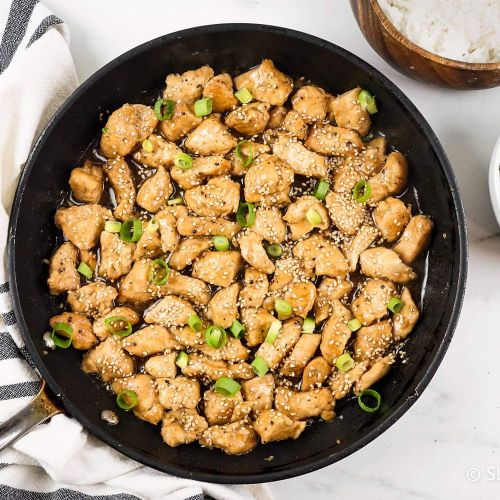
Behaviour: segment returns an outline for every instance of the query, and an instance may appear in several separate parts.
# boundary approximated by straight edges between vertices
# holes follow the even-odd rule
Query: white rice
[[[377,0],[381,7],[398,30],[417,45],[431,52],[447,58],[466,62],[483,63],[500,62],[500,0]]]

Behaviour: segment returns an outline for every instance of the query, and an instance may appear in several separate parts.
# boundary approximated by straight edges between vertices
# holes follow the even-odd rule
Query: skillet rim
[[[161,36],[130,49],[105,65],[86,80],[70,95],[45,126],[29,155],[17,187],[9,220],[8,241],[8,268],[13,307],[24,341],[40,373],[56,396],[60,399],[66,411],[80,422],[84,428],[119,452],[145,465],[179,477],[221,484],[248,484],[282,480],[309,473],[337,462],[354,453],[375,439],[395,423],[415,403],[434,375],[448,348],[458,321],[465,293],[468,262],[467,229],[464,210],[456,178],[448,159],[437,137],[423,116],[404,93],[382,73],[357,56],[337,45],[315,36],[287,28],[256,23],[220,23],[189,28]],[[223,31],[261,31],[296,39],[339,54],[376,80],[399,102],[421,130],[437,158],[449,189],[457,222],[456,230],[459,249],[457,267],[457,280],[450,318],[443,337],[434,357],[414,390],[414,394],[394,407],[390,416],[361,438],[344,449],[322,459],[317,459],[308,464],[292,467],[284,471],[275,471],[244,475],[226,475],[204,472],[192,472],[181,467],[162,463],[146,454],[127,447],[93,424],[78,407],[68,401],[46,367],[29,334],[21,307],[14,266],[15,261],[17,221],[26,185],[39,153],[62,115],[96,82],[108,72],[136,55],[169,41],[199,33],[207,35]]]

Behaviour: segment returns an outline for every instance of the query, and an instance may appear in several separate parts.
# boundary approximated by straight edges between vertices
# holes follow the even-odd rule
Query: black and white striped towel
[[[4,421],[20,409],[37,393],[40,383],[38,376],[32,367],[13,314],[5,262],[5,248],[10,207],[19,175],[35,138],[47,121],[78,84],[75,69],[68,46],[69,38],[68,30],[62,21],[37,0],[0,0],[0,30],[3,34],[0,43],[0,175],[1,195],[0,218],[0,252],[3,262],[0,266],[0,421]],[[266,486],[224,486],[196,482],[172,477],[145,467],[125,457],[86,433],[78,422],[64,415],[58,415],[47,424],[41,425],[0,455],[0,499],[18,500],[71,500],[94,499],[119,500],[151,499],[160,500],[202,500],[209,496],[218,500],[268,500],[272,498]]]

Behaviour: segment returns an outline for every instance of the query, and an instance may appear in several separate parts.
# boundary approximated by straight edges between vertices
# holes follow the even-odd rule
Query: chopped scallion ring
[[[182,369],[186,367],[187,366],[189,361],[189,357],[187,353],[183,351],[179,352],[176,358],[175,364],[180,368]]]
[[[362,325],[360,321],[356,318],[352,318],[354,319],[349,320],[347,324],[348,324],[349,329],[353,332],[354,332],[360,329]]]
[[[141,238],[142,234],[142,222],[137,219],[128,220],[121,225],[120,232],[120,237],[123,241],[128,243],[133,242],[137,242]]]
[[[285,318],[291,315],[293,310],[293,309],[290,303],[283,299],[276,299],[275,302],[275,310],[277,311],[279,319],[280,318]]]
[[[193,158],[189,155],[185,153],[181,152],[179,153],[178,153],[174,161],[175,166],[183,170],[187,170],[192,168],[193,164]]]
[[[277,320],[274,320],[271,324],[268,330],[267,335],[265,339],[265,342],[272,344],[273,344],[277,337],[281,329],[282,325],[281,321]]]
[[[234,94],[237,99],[243,104],[247,104],[252,101],[253,97],[250,91],[245,87],[243,87]]]
[[[182,204],[183,202],[183,198],[181,197],[176,197],[178,198],[173,198],[168,200],[167,203],[170,207],[171,206],[179,204]]]
[[[79,265],[77,269],[78,272],[88,279],[92,279],[93,271],[88,264],[82,261]]]
[[[227,340],[227,335],[225,330],[221,327],[215,325],[211,325],[206,329],[205,334],[205,340],[208,345],[213,348],[218,349],[222,348],[225,344]]]
[[[283,251],[281,245],[277,244],[271,244],[266,247],[266,249],[267,253],[272,257],[277,258],[281,256]]]
[[[153,233],[157,232],[159,228],[159,224],[154,217],[148,222],[148,223],[146,226],[146,231],[150,232],[148,233]]]
[[[54,323],[51,334],[51,338],[56,346],[64,349],[68,348],[72,344],[73,328],[69,324],[62,322]]]
[[[268,364],[264,358],[260,356],[256,356],[254,360],[251,364],[251,366],[255,373],[260,377],[264,376],[269,370]]]
[[[377,113],[378,109],[376,104],[375,97],[371,95],[371,93],[366,90],[360,90],[358,97],[358,102],[364,111],[365,109],[369,114],[373,114]]]
[[[189,326],[193,331],[198,332],[202,329],[203,325],[201,320],[198,315],[194,314],[192,314],[188,317],[187,322]]]
[[[322,224],[322,220],[321,216],[316,210],[312,209],[308,209],[306,213],[306,217],[309,223],[313,226],[318,226]]]
[[[252,163],[254,158],[253,151],[253,144],[249,141],[244,140],[237,143],[235,149],[235,153],[238,158],[242,163],[243,167],[245,168],[249,167]],[[248,145],[249,153],[247,157],[242,151],[242,146]]]
[[[229,249],[230,247],[230,243],[228,238],[224,236],[214,236],[212,240],[214,246],[216,250],[220,251],[224,251]]]
[[[387,307],[391,312],[395,313],[399,313],[402,309],[404,305],[403,301],[400,298],[396,297],[392,297],[387,305]]]
[[[117,404],[122,410],[128,411],[134,408],[138,403],[138,396],[136,392],[131,390],[122,390],[118,395],[116,399]]]
[[[170,269],[166,261],[162,259],[156,259],[152,261],[152,265],[149,272],[149,282],[157,286],[161,286],[166,285],[170,277]]]
[[[231,324],[230,330],[233,335],[235,338],[239,338],[241,335],[245,330],[245,328],[238,320],[234,320],[232,326]]]
[[[201,117],[209,115],[212,111],[212,100],[210,97],[206,97],[196,101],[194,105],[194,110],[195,114],[197,117]]]
[[[106,132],[108,131],[107,127],[103,127],[102,130],[102,134],[108,133]]]
[[[381,397],[379,393],[375,390],[371,389],[367,389],[360,393],[358,397],[358,403],[362,410],[368,413],[373,413],[377,411],[380,407],[381,401]],[[367,396],[374,398],[376,402],[375,406],[369,406],[364,403],[362,399]]]
[[[344,353],[338,357],[335,364],[339,371],[344,372],[346,372],[350,370],[354,367],[355,363],[349,353]]]
[[[330,184],[329,182],[324,180],[320,180],[316,185],[314,192],[314,196],[318,199],[320,200],[324,200],[330,188]]]
[[[160,121],[164,121],[168,119],[171,119],[174,113],[175,107],[175,102],[169,99],[165,100],[164,99],[160,99],[156,101],[154,107],[154,111],[156,116]]]
[[[142,148],[146,153],[150,153],[153,151],[154,147],[152,142],[148,139],[147,139],[142,142]]]
[[[371,198],[372,191],[369,183],[365,180],[359,180],[352,191],[354,199],[359,203],[363,203],[367,201]]]
[[[112,316],[104,320],[105,325],[107,328],[108,332],[114,335],[121,337],[126,337],[132,333],[132,326],[130,322],[127,318],[120,316]]]
[[[118,221],[106,221],[105,224],[105,231],[115,233],[120,233],[121,227],[122,227],[122,223]]]
[[[310,317],[308,317],[304,319],[302,329],[303,333],[310,334],[314,332],[316,326],[315,319]]]
[[[236,215],[236,219],[238,224],[242,227],[249,227],[253,225],[255,221],[256,215],[256,210],[254,205],[250,203],[242,203],[238,208]]]
[[[214,388],[216,392],[223,396],[229,397],[233,397],[240,391],[241,387],[239,383],[232,379],[228,377],[221,377],[214,383]]]

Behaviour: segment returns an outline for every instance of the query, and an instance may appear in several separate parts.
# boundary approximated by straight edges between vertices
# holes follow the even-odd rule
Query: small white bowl
[[[490,163],[489,172],[489,186],[490,196],[493,208],[494,213],[498,223],[500,226],[500,136],[495,145],[491,159]]]

